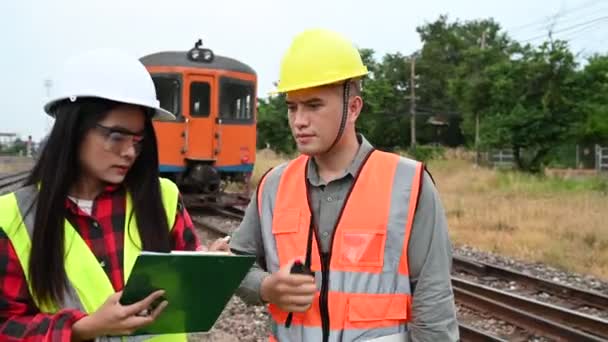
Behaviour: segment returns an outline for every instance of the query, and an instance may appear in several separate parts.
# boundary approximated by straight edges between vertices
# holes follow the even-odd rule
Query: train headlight
[[[200,50],[196,49],[192,49],[190,52],[190,56],[192,60],[198,60],[198,59],[200,55]]]
[[[203,52],[203,60],[205,60],[207,62],[211,62],[213,60],[214,56],[212,51],[208,49],[204,49]]]
[[[199,39],[195,44],[194,48],[191,49],[188,53],[188,57],[191,61],[198,62],[211,63],[214,58],[214,54],[212,50],[205,48],[201,48],[202,44],[202,40]]]

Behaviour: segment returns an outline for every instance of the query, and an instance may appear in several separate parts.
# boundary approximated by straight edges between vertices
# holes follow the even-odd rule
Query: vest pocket
[[[362,294],[360,295],[350,295],[348,301],[347,320],[352,323],[357,323],[377,321],[407,321],[410,302],[410,296],[402,294]]]
[[[281,209],[276,211],[273,218],[272,233],[275,238],[279,264],[280,268],[294,258],[299,258],[303,262],[306,255],[308,231],[310,220],[310,216],[305,210],[298,208],[291,208],[287,209]],[[320,269],[320,263],[315,240],[313,238],[312,245],[312,263],[311,268],[316,271]]]
[[[275,212],[273,217],[272,232],[274,234],[298,233],[300,229],[301,209],[284,209],[277,212]]]
[[[339,231],[340,246],[338,252],[341,265],[355,267],[359,266],[366,267],[381,267],[383,264],[386,234],[385,230],[354,230]]]

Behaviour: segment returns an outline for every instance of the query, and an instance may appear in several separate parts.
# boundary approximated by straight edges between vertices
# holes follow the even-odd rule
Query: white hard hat
[[[59,101],[68,99],[74,102],[81,97],[94,97],[112,100],[118,102],[143,106],[155,110],[154,118],[167,119],[175,119],[174,115],[161,107],[156,97],[155,87],[151,76],[143,64],[136,58],[118,50],[108,49],[96,49],[79,54],[69,59],[63,66],[54,83],[54,91],[51,98],[44,106],[45,112],[52,116],[51,108]]]

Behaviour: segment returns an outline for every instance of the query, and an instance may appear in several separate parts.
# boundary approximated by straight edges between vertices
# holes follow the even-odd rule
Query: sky
[[[569,40],[573,51],[583,57],[595,53],[606,53],[608,40],[608,0],[429,0],[421,1],[391,0],[310,0],[304,1],[274,0],[240,1],[174,0],[170,1],[138,0],[24,0],[14,1],[0,1],[0,58],[4,76],[0,86],[0,132],[14,132],[25,138],[29,135],[38,141],[51,129],[52,121],[42,110],[48,91],[44,81],[53,78],[55,71],[67,58],[83,49],[109,47],[122,49],[138,57],[163,50],[189,50],[200,37],[204,45],[218,54],[238,59],[254,68],[259,76],[258,96],[265,98],[277,79],[280,61],[293,36],[306,28],[321,27],[336,30],[350,38],[357,47],[375,49],[377,59],[388,53],[409,54],[422,47],[415,27],[435,20],[444,13],[452,20],[463,21],[493,17],[512,37],[521,41],[533,38],[532,43],[541,43],[550,23],[554,23],[555,37]]]

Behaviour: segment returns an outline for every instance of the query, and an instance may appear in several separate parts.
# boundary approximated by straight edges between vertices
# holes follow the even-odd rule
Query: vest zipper
[[[329,338],[330,327],[329,304],[328,300],[329,282],[329,269],[330,253],[320,253],[322,269],[322,283],[320,297],[320,309],[322,325],[322,330],[323,342],[328,342]]]

